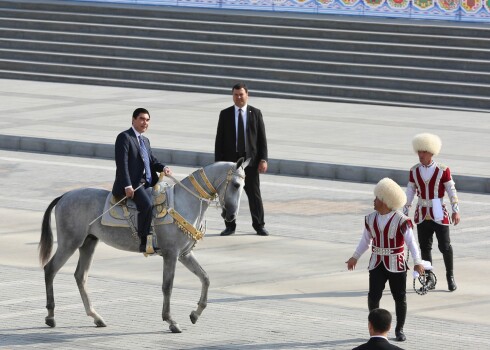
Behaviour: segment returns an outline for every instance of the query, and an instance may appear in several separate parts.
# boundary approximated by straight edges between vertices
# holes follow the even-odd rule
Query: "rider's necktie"
[[[246,152],[245,147],[245,131],[243,117],[242,113],[242,109],[237,110],[239,113],[238,118],[237,139],[237,152],[240,153],[244,153]]]
[[[150,165],[149,156],[144,142],[141,136],[139,136],[140,145],[142,158],[143,158],[145,170],[145,175],[146,181],[150,184],[152,183],[152,179]]]

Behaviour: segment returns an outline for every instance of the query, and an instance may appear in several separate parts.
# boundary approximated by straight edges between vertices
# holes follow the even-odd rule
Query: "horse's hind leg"
[[[202,268],[191,251],[189,254],[180,257],[179,259],[182,263],[185,266],[199,278],[202,284],[201,295],[198,304],[198,308],[194,311],[191,312],[190,317],[192,323],[195,324],[202,312],[207,306],[208,292],[210,281],[208,276],[206,272]]]
[[[48,311],[48,316],[46,316],[45,321],[46,324],[51,327],[55,327],[56,323],[54,317],[54,312],[55,304],[54,299],[53,282],[55,277],[57,273],[72,255],[75,252],[76,248],[71,249],[65,248],[61,250],[59,245],[57,250],[51,259],[44,267],[45,281],[47,302],[46,307]]]
[[[92,306],[91,302],[86,289],[87,280],[88,274],[93,258],[94,252],[98,242],[98,239],[94,236],[88,235],[83,244],[79,249],[79,259],[77,267],[74,275],[78,286],[79,290],[87,315],[93,317],[95,323],[97,327],[105,327],[106,325],[102,318],[95,310]]]

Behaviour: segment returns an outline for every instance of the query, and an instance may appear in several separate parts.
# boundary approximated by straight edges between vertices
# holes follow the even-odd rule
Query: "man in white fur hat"
[[[450,242],[449,227],[452,221],[456,226],[460,220],[457,192],[449,168],[442,164],[433,161],[433,156],[437,156],[441,148],[442,142],[437,135],[422,133],[415,136],[412,142],[414,151],[417,152],[420,162],[411,168],[406,192],[407,202],[404,208],[404,212],[407,216],[413,200],[417,193],[418,199],[415,209],[414,221],[417,225],[417,230],[422,259],[432,263],[432,253],[433,236],[435,232],[438,242],[438,247],[443,256],[444,263],[446,268],[446,274],[449,292],[458,289],[454,279],[453,264],[453,250]],[[452,214],[450,218],[443,200],[446,191],[451,202]],[[429,289],[435,289],[433,279],[428,279],[427,284]]]
[[[391,293],[395,302],[396,320],[395,334],[397,341],[405,341],[406,337],[403,330],[407,312],[406,293],[407,265],[405,258],[405,244],[407,245],[414,262],[414,270],[420,274],[424,274],[424,270],[413,232],[411,219],[397,210],[406,203],[406,195],[399,185],[389,178],[383,178],[376,186],[374,190],[374,207],[375,211],[365,217],[365,227],[360,241],[353,255],[346,263],[349,270],[354,270],[358,260],[361,256],[371,246],[372,253],[369,263],[369,281],[368,304],[369,311],[378,308],[387,281],[389,281]]]

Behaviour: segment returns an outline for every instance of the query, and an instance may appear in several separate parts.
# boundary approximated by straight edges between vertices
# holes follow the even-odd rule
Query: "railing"
[[[314,13],[323,14],[335,14],[367,16],[412,18],[417,19],[432,19],[458,21],[481,22],[490,23],[490,0],[65,0],[69,1],[98,2],[133,4],[194,7],[257,10],[264,11]]]

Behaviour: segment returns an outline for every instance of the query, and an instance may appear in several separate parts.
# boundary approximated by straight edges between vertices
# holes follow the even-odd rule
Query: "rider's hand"
[[[168,167],[164,167],[163,171],[165,175],[172,175],[172,170]]]
[[[125,188],[125,193],[127,198],[133,198],[134,194],[134,189],[132,187],[129,187]]]

